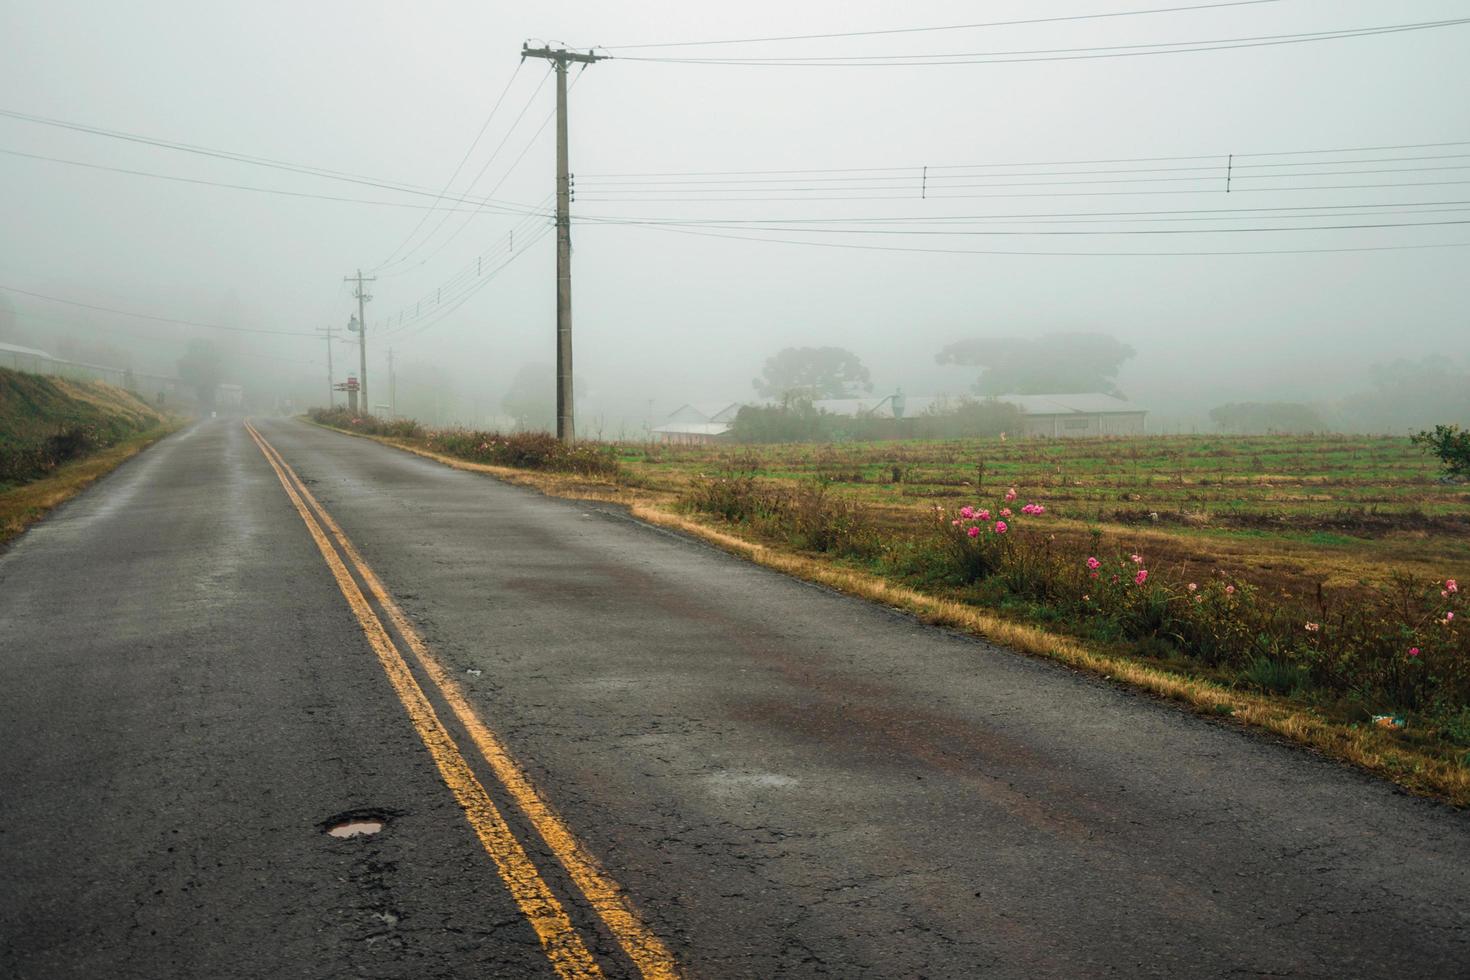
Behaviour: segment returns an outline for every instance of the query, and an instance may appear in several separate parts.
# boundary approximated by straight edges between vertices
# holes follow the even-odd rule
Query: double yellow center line
[[[500,739],[478,717],[457,681],[445,670],[346,535],[282,457],[248,421],[245,428],[267,459],[310,533],[412,723],[516,903],[537,934],[550,963],[562,978],[600,977],[604,973],[551,888],[547,884],[438,715],[433,705],[368,598],[376,601],[435,690],[456,717],[503,790],[557,858],[589,907],[600,917],[632,963],[645,978],[676,978],[679,974],[672,954],[641,920],[624,891],[587,852],[517,764]],[[350,574],[349,563],[361,579],[362,585]]]

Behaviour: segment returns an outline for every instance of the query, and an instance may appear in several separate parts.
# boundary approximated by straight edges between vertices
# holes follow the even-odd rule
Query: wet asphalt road
[[[1300,752],[782,576],[631,520],[615,508],[557,500],[294,421],[256,423],[350,538],[574,834],[622,886],[689,975],[710,977],[1463,976],[1470,972],[1470,824],[1465,816]],[[434,766],[281,483],[238,420],[214,419],[164,441],[37,525],[0,559],[0,977],[509,977],[554,975],[535,936]],[[609,976],[627,974],[630,963],[488,772],[481,777]],[[392,814],[382,834],[343,841],[322,834],[320,822],[359,807]]]

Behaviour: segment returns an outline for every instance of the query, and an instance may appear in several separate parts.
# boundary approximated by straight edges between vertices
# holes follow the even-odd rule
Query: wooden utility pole
[[[396,403],[396,375],[394,367],[394,353],[391,347],[387,351],[388,357],[389,376],[390,388],[390,418],[397,418]]]
[[[360,352],[359,403],[367,413],[371,413],[371,404],[367,397],[366,338],[365,302],[373,298],[365,292],[363,283],[375,281],[375,277],[364,277],[359,268],[355,276],[344,277],[344,281],[357,283],[354,294],[358,301],[359,308],[358,317],[358,325]]]
[[[533,49],[523,44],[522,58],[533,57],[551,61],[557,76],[556,135],[557,141],[556,157],[557,301],[557,437],[566,444],[574,441],[574,415],[571,299],[570,184],[568,164],[567,67],[572,62],[589,64],[603,59],[589,51],[585,54],[547,47]]]
[[[327,358],[329,390],[328,408],[333,408],[335,387],[332,359],[332,342],[336,335],[335,328],[329,326],[325,328],[317,328],[317,332],[324,333],[327,345]]]

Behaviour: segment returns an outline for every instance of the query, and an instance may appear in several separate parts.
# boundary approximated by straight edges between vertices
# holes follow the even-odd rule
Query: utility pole
[[[557,300],[557,437],[568,444],[574,441],[573,372],[572,349],[570,205],[570,181],[568,168],[567,67],[572,62],[588,64],[604,59],[589,51],[585,54],[547,47],[533,49],[523,44],[522,58],[533,57],[551,61],[557,76],[556,134],[557,140],[556,158]]]
[[[358,323],[360,354],[359,403],[363,406],[366,413],[371,413],[371,404],[367,397],[366,340],[366,325],[364,303],[373,298],[365,292],[363,283],[375,281],[375,277],[364,277],[359,268],[355,276],[344,277],[345,282],[357,282],[354,294],[359,304]]]
[[[390,418],[397,418],[396,403],[396,375],[394,367],[394,353],[391,347],[387,351],[388,357],[390,387]]]
[[[328,408],[334,407],[334,394],[335,390],[334,373],[332,363],[332,342],[336,335],[334,327],[329,326],[324,328],[317,328],[316,332],[324,334],[327,345],[327,358],[329,390]]]

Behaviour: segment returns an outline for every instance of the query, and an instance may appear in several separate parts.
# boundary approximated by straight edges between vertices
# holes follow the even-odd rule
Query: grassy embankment
[[[1448,578],[1470,580],[1470,487],[1440,482],[1435,462],[1400,438],[1184,437],[1062,442],[976,440],[951,442],[764,446],[581,448],[569,458],[546,440],[539,455],[515,460],[509,438],[485,433],[428,432],[397,422],[389,443],[555,494],[625,502],[643,519],[685,530],[766,565],[1133,686],[1213,715],[1270,731],[1458,805],[1470,802],[1470,636],[1445,613],[1462,609],[1461,594],[1440,595]],[[964,506],[1017,510],[1000,536],[991,522],[959,517]],[[338,427],[373,435],[377,423],[337,418]],[[1045,505],[1041,516],[1019,513],[1027,501]],[[1020,493],[1013,503],[1001,496],[1013,485]],[[1084,560],[1098,559],[1097,579]]]
[[[0,369],[0,546],[6,543],[62,502],[178,426],[176,420],[163,415],[123,389],[98,382],[79,382]]]

